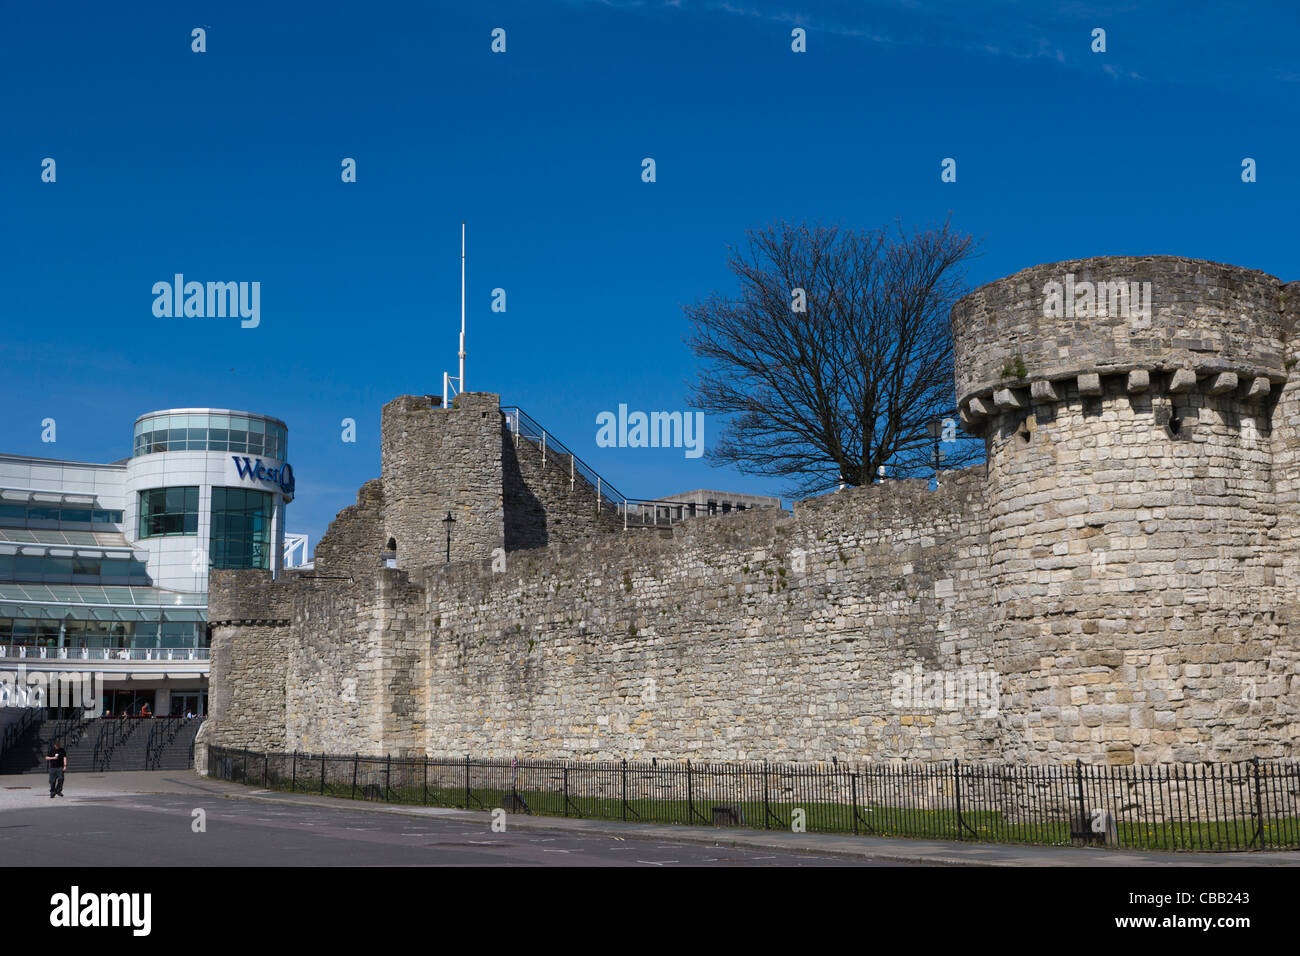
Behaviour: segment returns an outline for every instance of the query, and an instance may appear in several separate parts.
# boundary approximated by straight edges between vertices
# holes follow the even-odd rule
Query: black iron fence
[[[634,822],[752,827],[797,831],[1053,845],[1096,844],[1123,848],[1220,851],[1300,847],[1300,764],[1292,761],[1136,766],[967,764],[796,764],[522,760],[267,753],[211,747],[207,755],[210,776],[295,792],[388,802]]]

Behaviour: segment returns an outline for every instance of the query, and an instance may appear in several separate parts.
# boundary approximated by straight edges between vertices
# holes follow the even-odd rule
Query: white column
[[[269,565],[274,577],[279,577],[283,571],[284,517],[285,504],[283,498],[277,494],[273,496],[273,506],[271,518],[270,541],[269,545],[271,550]]]

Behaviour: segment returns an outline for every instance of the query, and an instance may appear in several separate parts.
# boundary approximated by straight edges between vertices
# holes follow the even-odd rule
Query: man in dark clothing
[[[66,750],[56,741],[52,741],[46,758],[49,768],[50,797],[63,796],[64,776],[67,764]]]

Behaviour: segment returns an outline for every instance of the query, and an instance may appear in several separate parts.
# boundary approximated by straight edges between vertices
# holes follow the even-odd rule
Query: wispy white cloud
[[[567,0],[573,5],[593,4],[634,12],[669,12],[675,16],[724,16],[806,28],[812,41],[818,33],[855,38],[874,43],[948,50],[963,54],[1029,62],[1048,62],[1064,69],[1102,73],[1117,82],[1159,82],[1224,89],[1263,82],[1300,83],[1291,52],[1277,31],[1271,34],[1254,31],[1247,22],[1182,3],[1115,2],[1108,3],[1068,0],[1046,5],[1039,0],[1005,0],[979,6],[956,0],[880,0],[870,3],[829,0]],[[1091,52],[1092,29],[1107,29],[1109,50],[1103,54]]]
[[[669,10],[686,14],[704,15],[713,14],[803,27],[811,32],[862,39],[868,42],[900,46],[943,47],[960,51],[1021,60],[1048,59],[1064,65],[1068,60],[1058,40],[1042,33],[1021,38],[1007,31],[1003,22],[973,18],[973,27],[962,28],[951,20],[951,12],[920,0],[890,0],[872,5],[823,3],[794,6],[779,2],[770,3],[757,0],[745,3],[734,0],[570,0],[576,4],[591,3],[610,8],[646,12]],[[981,32],[995,34],[1000,41],[995,44],[980,37]]]

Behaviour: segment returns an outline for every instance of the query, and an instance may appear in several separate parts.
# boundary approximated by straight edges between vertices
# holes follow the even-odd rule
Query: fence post
[[[954,796],[956,809],[957,829],[957,833],[959,840],[962,836],[962,831],[964,824],[962,817],[960,777],[958,758],[954,758],[952,766],[954,779]]]
[[[1086,843],[1089,839],[1088,820],[1085,800],[1081,758],[1076,758],[1076,773],[1077,793],[1079,808],[1078,827]]]
[[[262,786],[265,787],[268,785],[269,773],[269,753],[264,753],[264,766],[262,778]]]
[[[391,769],[391,753],[386,755],[385,793],[385,802],[391,802],[390,793]]]
[[[422,787],[423,791],[422,800],[422,804],[427,806],[428,802],[428,765],[429,759],[427,753],[424,755],[423,776],[423,783]]]
[[[763,768],[764,800],[764,817],[765,829],[770,829],[769,785],[768,776],[768,761],[764,760]]]
[[[851,786],[851,795],[853,823],[853,831],[856,836],[859,832],[858,827],[858,812],[857,789],[856,779],[857,775],[856,771],[850,772]]]
[[[695,813],[693,803],[693,790],[692,767],[689,758],[686,762],[687,785],[688,795],[688,823],[693,823]]]
[[[351,798],[355,799],[357,781],[358,777],[359,763],[359,752],[354,752],[354,771],[352,777],[352,791]]]
[[[293,756],[291,780],[291,792],[296,792],[296,767],[298,751],[295,749]]]
[[[1256,825],[1256,832],[1249,845],[1259,839],[1259,847],[1262,851],[1264,845],[1262,823],[1262,806],[1259,758],[1256,754],[1252,759],[1254,778],[1254,814]]]
[[[628,767],[626,757],[622,761],[622,818],[625,823],[627,819],[627,781]]]
[[[568,772],[567,759],[562,769],[563,781],[563,792],[564,816],[568,818],[569,812],[569,793]]]
[[[325,791],[326,767],[326,756],[324,751],[322,751],[321,758],[321,770],[320,793],[322,796]]]
[[[466,810],[470,809],[470,799],[471,795],[470,788],[470,756],[466,753],[465,762],[465,797],[466,795],[465,806]]]

